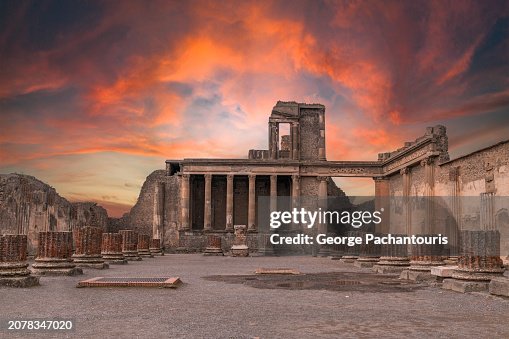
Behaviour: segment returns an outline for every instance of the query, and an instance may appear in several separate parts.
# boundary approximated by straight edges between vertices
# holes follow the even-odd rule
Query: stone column
[[[120,230],[119,232],[122,236],[122,252],[124,255],[126,260],[131,261],[138,261],[142,260],[138,253],[137,247],[138,243],[138,233],[132,230]]]
[[[326,159],[326,152],[325,131],[325,113],[323,110],[319,115],[319,119],[320,135],[318,147],[318,159],[321,160],[325,161]]]
[[[138,237],[138,242],[137,246],[138,254],[141,257],[149,258],[153,258],[153,256],[150,251],[149,246],[150,248],[150,236],[147,234],[139,234]]]
[[[87,268],[102,269],[109,268],[109,265],[105,263],[101,256],[102,234],[102,229],[98,227],[85,226],[74,230],[73,235],[75,246],[75,253],[72,257],[77,267]]]
[[[32,266],[33,273],[39,275],[74,275],[83,274],[82,269],[77,267],[74,263],[72,257],[72,232],[51,232],[39,232],[37,255],[35,262]]]
[[[381,252],[381,246],[372,242],[367,244],[363,241],[360,247],[359,253],[359,257],[355,263],[354,262],[354,266],[362,268],[373,267],[380,260]],[[367,233],[363,232],[362,236],[364,240]],[[375,238],[382,234],[374,234]]]
[[[390,183],[389,178],[385,177],[374,177],[375,187],[375,211],[382,211],[382,218],[381,222],[377,225],[375,225],[375,232],[385,234],[389,233],[390,223]]]
[[[343,255],[340,261],[344,263],[354,263],[359,257],[360,249],[360,245],[356,244],[352,245],[354,246],[347,246],[346,249],[346,255]],[[356,237],[363,236],[360,231],[348,231],[347,234],[348,237]]]
[[[449,179],[451,183],[451,212],[454,219],[450,225],[447,231],[449,242],[448,246],[449,248],[449,261],[456,263],[458,259],[459,247],[458,236],[463,227],[462,224],[461,208],[462,210],[461,201],[461,188],[459,178],[459,167],[453,167],[449,173]]]
[[[249,175],[249,181],[248,204],[248,231],[256,231],[256,227],[255,223],[256,217],[256,175]]]
[[[278,158],[279,140],[279,124],[275,122],[269,122],[269,148],[270,158],[274,160]]]
[[[300,155],[299,148],[300,150],[299,141],[299,123],[295,122],[292,122],[291,126],[292,144],[292,152],[293,160],[298,160],[300,159]]]
[[[39,285],[39,278],[32,276],[30,270],[27,269],[28,265],[27,260],[27,235],[0,235],[0,286],[20,287],[25,288]]]
[[[404,209],[406,228],[406,234],[411,235],[413,230],[412,229],[411,206],[410,201],[411,177],[411,173],[410,168],[406,167],[402,169],[401,168],[400,173],[403,177],[403,199]]]
[[[458,268],[452,272],[452,279],[445,279],[442,288],[449,289],[460,292],[482,291],[488,289],[489,282],[494,278],[501,277],[505,269],[500,258],[500,233],[495,230],[485,231],[482,230],[478,231],[461,231],[460,236],[460,240],[461,254],[458,261]]]
[[[127,264],[127,261],[124,256],[122,252],[122,235],[118,233],[102,233],[102,239],[101,254],[104,260],[109,264]]]
[[[490,193],[481,193],[480,198],[481,198],[480,207],[480,216],[481,230],[485,230],[488,231],[496,229],[495,217],[494,208],[494,193],[488,192]]]
[[[161,238],[161,233],[163,228],[164,212],[165,188],[164,182],[159,182],[155,184],[154,200],[153,223],[152,238]]]
[[[221,242],[222,244],[222,239],[220,236],[214,235],[208,235],[207,242],[207,246],[204,252],[204,255],[209,256],[223,256],[224,254],[223,252]]]
[[[211,231],[212,229],[211,221],[212,211],[212,206],[211,202],[212,198],[212,175],[210,174],[206,174],[204,175],[205,181],[205,192],[204,221],[204,231]]]
[[[292,175],[292,208],[298,208],[300,195],[300,176],[298,175]]]
[[[276,211],[277,209],[277,195],[278,197],[277,188],[277,175],[271,175],[270,178],[270,211]]]
[[[233,185],[234,175],[232,174],[228,174],[227,177],[227,183],[226,216],[226,231],[233,231],[233,219],[234,189]]]
[[[190,216],[189,212],[190,200],[190,174],[182,174],[181,179],[181,230],[186,231],[190,230],[190,220],[189,222]]]
[[[150,240],[150,245],[149,249],[151,254],[153,255],[157,255],[164,256],[164,252],[161,246],[161,239],[154,238]]]
[[[326,211],[328,207],[327,200],[327,177],[324,176],[320,176],[316,178],[319,182],[318,189],[318,206],[322,211]],[[321,223],[318,223],[318,234],[327,234],[328,230],[328,225],[326,221],[322,221]],[[321,245],[319,249],[318,255],[323,256],[327,256],[330,254],[330,250],[327,245]]]

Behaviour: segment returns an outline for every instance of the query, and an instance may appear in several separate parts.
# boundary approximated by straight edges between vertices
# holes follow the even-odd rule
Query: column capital
[[[190,178],[190,174],[181,174],[181,177],[184,179],[189,179]]]
[[[400,172],[401,175],[409,174],[410,172],[410,171],[409,167],[405,167],[401,169]]]
[[[234,178],[234,174],[227,174],[227,180],[233,180]]]
[[[377,181],[386,181],[391,180],[388,177],[384,176],[377,176],[372,178],[374,179],[372,180]]]
[[[318,176],[315,178],[319,181],[327,181],[327,178],[329,177],[325,176]]]
[[[435,161],[434,157],[428,157],[426,158],[422,160],[421,159],[420,165],[424,167],[424,166],[429,165],[433,165],[434,163],[434,159]]]
[[[256,178],[256,174],[249,174],[248,176],[249,180],[255,180]]]
[[[210,180],[212,178],[212,174],[208,173],[206,174],[204,174],[204,178],[207,180]]]
[[[296,174],[295,174],[293,175],[292,176],[292,181],[296,182],[300,180],[301,176]]]

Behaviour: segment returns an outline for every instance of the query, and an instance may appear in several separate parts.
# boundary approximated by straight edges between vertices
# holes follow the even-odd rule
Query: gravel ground
[[[433,287],[423,286],[410,290],[353,290],[346,287],[342,290],[311,289],[257,288],[241,283],[230,283],[202,277],[222,275],[250,275],[257,268],[294,268],[304,273],[345,272],[351,277],[355,272],[366,273],[370,269],[361,269],[325,258],[299,257],[251,257],[247,258],[207,257],[196,254],[169,255],[118,266],[112,264],[109,270],[98,271],[87,269],[84,275],[75,277],[41,277],[41,286],[28,289],[0,288],[1,318],[70,318],[75,320],[76,331],[67,333],[45,332],[13,334],[1,329],[0,337],[89,338],[236,338],[381,337],[444,337],[509,338],[509,326],[507,322],[509,311],[509,300],[482,293],[462,294]],[[177,289],[137,288],[75,288],[77,282],[97,276],[138,277],[179,276],[185,284]]]

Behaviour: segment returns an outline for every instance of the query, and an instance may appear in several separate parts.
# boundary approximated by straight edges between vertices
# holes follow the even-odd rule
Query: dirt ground
[[[74,277],[41,277],[41,286],[28,289],[0,288],[1,319],[62,318],[74,319],[76,329],[71,332],[33,332],[13,333],[1,328],[0,337],[89,338],[143,338],[258,338],[395,337],[444,337],[509,338],[507,318],[509,311],[509,300],[484,293],[462,294],[423,284],[413,284],[400,281],[396,276],[375,274],[368,270],[325,258],[301,257],[206,257],[196,253],[150,258],[100,271],[85,269],[85,275]],[[176,289],[146,288],[75,288],[78,281],[98,277],[136,277],[179,276],[185,284]],[[254,275],[256,268],[290,268],[305,273],[300,275]]]

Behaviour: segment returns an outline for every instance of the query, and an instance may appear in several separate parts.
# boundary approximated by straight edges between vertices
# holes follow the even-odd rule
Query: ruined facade
[[[70,231],[77,227],[94,226],[107,230],[108,226],[108,215],[105,209],[93,202],[83,202],[71,203],[59,195],[54,188],[33,177],[20,174],[0,174],[0,229],[2,234],[23,234],[28,236],[28,252],[34,255],[38,240],[37,233],[45,231]]]
[[[207,235],[213,234],[222,237],[223,250],[229,251],[235,225],[247,225],[249,248],[257,250],[256,235],[259,228],[256,211],[258,196],[280,196],[297,197],[304,196],[325,197],[342,193],[330,178],[336,177],[373,177],[375,188],[375,209],[384,208],[387,212],[383,222],[375,231],[385,233],[420,234],[463,229],[463,219],[481,218],[481,206],[465,215],[461,215],[461,201],[450,197],[472,196],[483,201],[494,195],[507,196],[509,187],[507,164],[509,157],[509,143],[504,142],[453,160],[449,160],[447,135],[445,126],[429,127],[422,136],[395,151],[381,154],[376,161],[327,161],[325,144],[325,109],[324,105],[289,102],[278,102],[271,112],[268,124],[268,150],[249,150],[247,159],[187,159],[166,161],[166,170],[153,172],[144,184],[138,203],[127,217],[134,228],[151,229],[153,238],[161,238],[166,250],[203,251],[206,247]],[[493,220],[492,228],[500,229],[502,254],[507,256],[509,249],[507,211],[504,207],[493,206],[489,220]],[[410,202],[403,206],[400,197],[448,197],[444,213],[434,211],[429,202],[416,206]],[[289,124],[290,135],[279,137],[281,124]],[[468,227],[481,229],[481,220],[475,221]],[[327,225],[318,231],[329,232]],[[452,215],[454,227],[449,226]]]

